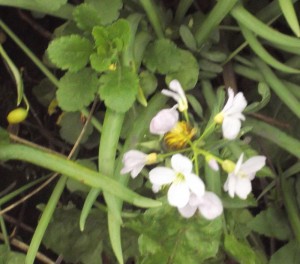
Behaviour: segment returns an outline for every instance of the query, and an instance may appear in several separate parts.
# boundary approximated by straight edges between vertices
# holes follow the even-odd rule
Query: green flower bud
[[[26,109],[20,107],[13,110],[7,115],[7,121],[11,124],[17,124],[25,120],[28,114],[28,110],[27,112]]]
[[[227,172],[228,173],[230,173],[234,171],[236,164],[230,160],[225,160],[222,162],[222,166],[223,170]]]

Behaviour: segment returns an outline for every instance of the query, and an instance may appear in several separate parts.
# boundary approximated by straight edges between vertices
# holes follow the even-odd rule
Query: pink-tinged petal
[[[185,218],[189,218],[193,216],[195,213],[197,209],[197,206],[192,206],[189,204],[188,203],[185,207],[179,208],[178,209],[179,213]]]
[[[164,109],[158,112],[155,117],[151,120],[150,125],[150,131],[153,135],[154,134],[162,135],[168,132],[175,126],[178,121],[179,117],[179,114],[177,110],[173,107],[174,108]]]
[[[232,174],[229,174],[227,179],[224,185],[224,190],[227,191],[228,191],[229,196],[233,198],[235,194],[236,184],[237,179],[236,179],[235,175],[231,173]]]
[[[203,217],[209,220],[212,220],[216,218],[221,215],[223,211],[223,207],[222,203],[220,199],[217,195],[212,192],[205,192],[199,203],[198,208],[200,212]]]
[[[199,197],[203,196],[205,192],[205,186],[203,182],[197,175],[193,174],[187,174],[186,176],[185,174],[185,179],[188,186],[192,193]]]
[[[236,138],[240,130],[241,126],[241,121],[238,119],[232,118],[228,116],[226,116],[223,121],[222,126],[223,137],[227,139],[232,140]]]
[[[219,166],[216,160],[212,158],[208,161],[208,163],[209,167],[213,170],[215,171],[219,171]]]
[[[132,178],[136,178],[138,175],[142,170],[144,168],[144,164],[140,164],[142,165],[136,166],[134,167],[131,172],[131,176]]]
[[[252,189],[251,182],[249,179],[245,178],[239,178],[238,180],[237,178],[236,184],[235,191],[238,197],[240,197],[242,199],[246,199],[249,194],[250,193]]]
[[[180,102],[181,98],[180,97],[177,93],[164,89],[160,92],[163,94],[174,99],[176,102]]]
[[[152,184],[160,186],[167,184],[170,184],[175,179],[176,175],[174,171],[172,169],[164,167],[156,167],[149,172],[149,179]]]
[[[168,191],[168,200],[170,205],[173,206],[180,208],[181,208],[187,205],[189,200],[190,194],[189,188],[188,187],[185,182],[181,182],[179,183],[173,183],[170,187]]]
[[[250,174],[255,173],[265,166],[266,161],[266,157],[264,156],[254,156],[246,161],[246,162],[241,165],[241,171],[245,172],[246,174]]]
[[[184,156],[180,154],[176,154],[172,156],[171,161],[171,165],[173,169],[177,172],[183,173],[181,174],[191,173],[192,171],[193,164],[192,164],[191,160]]]
[[[228,99],[222,111],[223,113],[225,112],[232,107],[233,102],[234,98],[234,93],[233,89],[229,87],[227,90],[228,94]]]
[[[232,106],[226,111],[226,114],[231,115],[236,113],[240,113],[244,110],[247,105],[247,102],[242,92],[238,92],[240,93],[236,94],[233,100]]]
[[[147,159],[147,155],[144,153],[140,151],[134,150],[130,150],[124,154],[122,161],[124,165],[120,172],[122,174],[127,174],[125,173],[131,172],[131,176],[134,178],[138,175],[145,165]]]

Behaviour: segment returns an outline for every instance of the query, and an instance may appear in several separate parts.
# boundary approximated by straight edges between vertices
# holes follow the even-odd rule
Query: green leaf
[[[153,210],[151,209],[146,211],[140,220],[133,220],[129,225],[135,230],[140,233],[139,241],[139,247],[141,255],[141,263],[153,264],[162,263],[172,263],[177,264],[184,263],[188,264],[201,263],[210,258],[215,257],[218,251],[222,229],[222,222],[220,218],[213,221],[205,221],[200,215],[196,215],[192,218],[187,220],[180,216],[177,209],[170,207],[166,202],[164,205]]]
[[[300,260],[299,243],[295,240],[291,241],[289,243],[282,247],[272,255],[270,262],[270,264],[280,264],[285,263],[292,264],[296,264],[300,263]]]
[[[81,114],[78,112],[70,112],[68,113],[64,113],[60,121],[60,127],[61,125],[60,132],[60,136],[70,144],[74,144],[76,141],[82,129],[84,124],[81,121]],[[81,143],[84,143],[88,138],[91,134],[93,130],[93,126],[89,123],[81,141]]]
[[[153,74],[148,71],[142,71],[139,76],[140,80],[140,87],[141,87],[143,91],[145,96],[147,97],[153,93],[156,90],[157,86],[157,80],[154,74]]]
[[[292,235],[288,220],[283,211],[277,208],[273,207],[268,207],[266,210],[262,211],[254,218],[248,223],[248,225],[253,231],[258,232],[258,233],[269,237],[273,237],[280,240],[285,240],[289,239]]]
[[[94,26],[101,25],[101,18],[99,14],[95,8],[89,4],[83,3],[75,8],[73,12],[73,17],[78,27],[84,30],[91,32]]]
[[[90,54],[92,53],[93,47],[89,40],[78,35],[72,35],[68,36],[64,36],[54,40],[51,42],[47,50],[50,60],[58,67],[64,70],[68,70],[74,72],[75,72],[85,67],[88,62]]]
[[[3,129],[4,128],[0,127],[0,145],[5,144],[9,144],[10,142],[9,134],[8,134],[7,130]]]
[[[132,72],[130,68],[124,67],[120,67],[114,71],[110,71],[102,75],[100,79],[100,91],[99,89],[100,96],[105,102],[106,106],[118,112],[126,112],[133,104],[135,100],[137,94],[138,88],[138,76],[133,72]]]
[[[169,72],[169,73],[166,77],[166,83],[169,83],[171,80],[176,79],[180,82],[184,90],[188,90],[194,88],[198,80],[199,70],[198,62],[197,61],[195,57],[189,51],[183,50],[179,50],[180,57],[177,59],[177,63],[179,63],[179,68],[173,72]]]
[[[54,98],[55,96],[56,88],[51,81],[47,78],[46,78],[42,80],[38,85],[34,86],[32,91],[34,95],[35,95],[37,99],[43,106],[48,107],[51,102]]]
[[[235,236],[231,234],[225,234],[225,239],[224,243],[225,251],[232,257],[241,264],[257,264],[260,262],[256,262],[256,256],[254,251],[250,247],[250,246],[243,242],[237,240]]]
[[[128,45],[130,37],[130,25],[128,21],[124,19],[119,19],[111,25],[107,27],[107,29],[108,35],[110,40],[120,40],[122,45],[120,50],[119,48],[118,51],[120,51],[122,50]]]
[[[94,264],[102,264],[101,252],[103,251],[103,245],[108,235],[106,228],[106,215],[98,211],[92,210],[88,216],[85,230],[82,233],[79,229],[79,225],[78,221],[80,216],[80,211],[75,208],[60,208],[55,211],[52,220],[47,228],[47,231],[43,239],[44,244],[58,254],[63,255],[66,262],[73,263]],[[63,229],[63,235],[61,234]]]
[[[59,84],[59,88],[57,91],[57,96],[58,104],[63,110],[68,111],[77,111],[88,105],[92,102],[94,98],[98,88],[98,81],[97,76],[95,72],[88,68],[85,68],[80,71],[76,73],[68,72],[60,79]]]
[[[111,58],[104,56],[99,55],[101,54],[94,53],[90,56],[90,60],[91,66],[95,71],[99,72],[103,72],[108,70],[112,62]]]
[[[194,96],[189,94],[188,96],[187,94],[187,98],[189,103],[193,109],[196,115],[197,115],[201,118],[203,118],[203,109],[198,99]]]
[[[25,255],[17,252],[15,252],[8,250],[6,245],[0,245],[0,264],[16,264],[25,263]]]
[[[123,3],[122,4],[122,0],[100,0],[102,1],[96,0],[86,0],[85,2],[90,5],[96,10],[100,17],[103,25],[106,25],[111,23],[116,20],[119,16],[119,11],[122,7]]]
[[[50,11],[52,12],[58,10],[59,8],[67,3],[67,0],[50,0],[52,1],[46,0],[34,0],[35,3],[45,11]]]
[[[166,74],[180,70],[181,65],[180,64],[181,55],[180,51],[174,43],[169,40],[165,39],[160,39],[150,44],[149,44],[145,52],[143,61],[146,66],[149,70],[153,72],[157,72],[161,74]]]
[[[258,87],[258,92],[261,96],[262,97],[260,102],[255,102],[247,106],[245,110],[243,111],[246,113],[256,112],[258,111],[267,105],[270,100],[271,96],[270,90],[268,85],[267,84],[263,82],[259,82]]]
[[[192,51],[196,51],[197,49],[197,44],[195,39],[191,31],[188,26],[184,25],[181,25],[179,29],[180,36],[185,45]]]

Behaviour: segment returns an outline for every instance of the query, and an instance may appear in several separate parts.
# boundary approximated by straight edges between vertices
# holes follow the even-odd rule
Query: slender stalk
[[[225,0],[227,1],[219,0],[214,7],[208,15],[205,20],[200,26],[197,30],[195,34],[195,38],[199,47],[201,47],[210,35],[213,30],[218,26],[225,17],[231,10],[238,1],[239,0]]]
[[[188,9],[189,9],[193,2],[193,0],[180,0],[180,1],[177,7],[175,15],[175,22],[179,24],[179,22],[180,24],[185,15]]]

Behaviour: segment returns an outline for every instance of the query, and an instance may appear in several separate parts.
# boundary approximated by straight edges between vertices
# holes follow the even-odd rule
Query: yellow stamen
[[[153,164],[157,162],[157,154],[155,153],[150,153],[147,157],[147,159],[146,164],[149,165]]]

